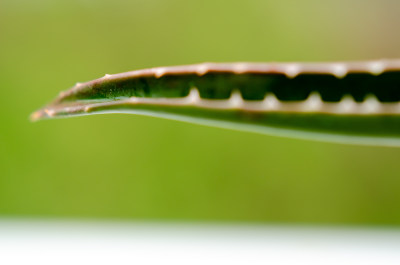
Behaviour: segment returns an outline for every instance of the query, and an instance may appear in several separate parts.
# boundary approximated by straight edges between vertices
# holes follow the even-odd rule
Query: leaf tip
[[[54,110],[45,109],[41,109],[37,111],[36,111],[30,115],[30,121],[35,122],[47,118],[55,116],[55,114]]]
[[[31,114],[29,118],[31,122],[35,122],[41,119],[42,119],[43,115],[42,111],[40,109],[39,111],[35,111],[35,112]]]

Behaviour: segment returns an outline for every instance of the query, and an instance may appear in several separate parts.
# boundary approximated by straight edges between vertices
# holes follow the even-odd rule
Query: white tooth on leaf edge
[[[247,64],[243,63],[237,63],[233,65],[233,72],[236,74],[240,74],[244,73],[248,71],[248,67]]]
[[[274,94],[270,93],[268,93],[263,101],[263,103],[264,107],[268,110],[275,110],[279,109],[280,105],[280,103],[279,101]]]
[[[158,69],[154,69],[154,74],[156,78],[159,78],[166,74],[166,69],[164,68],[156,68]]]
[[[234,90],[231,95],[229,102],[232,108],[240,108],[242,107],[244,103],[243,99],[239,90]]]
[[[340,113],[350,113],[355,112],[357,108],[357,104],[354,99],[351,95],[345,95],[337,105],[337,111]]]
[[[292,78],[296,77],[300,72],[300,66],[297,64],[291,64],[287,66],[286,69],[285,73],[287,77]]]
[[[345,65],[343,64],[334,64],[332,68],[332,73],[338,78],[342,78],[346,75],[348,70],[347,69]]]
[[[200,76],[202,76],[206,74],[209,70],[210,68],[208,64],[206,63],[199,65],[197,69],[196,68],[196,73]]]
[[[376,61],[378,62],[371,62],[369,65],[369,69],[370,73],[375,74],[373,75],[378,75],[384,72],[385,68],[385,63],[381,61]]]
[[[134,103],[139,102],[140,99],[137,97],[133,96],[129,98],[130,103]]]
[[[362,110],[367,113],[374,113],[379,112],[381,104],[378,100],[374,95],[368,95],[365,99],[363,103],[362,104]]]
[[[199,102],[200,100],[200,96],[199,92],[197,88],[191,88],[191,89],[188,96],[186,97],[189,103],[191,104],[195,104]]]
[[[307,110],[318,110],[323,107],[323,102],[321,97],[319,93],[317,92],[312,92],[307,99],[308,100],[305,100],[303,104],[304,104],[304,108]]]

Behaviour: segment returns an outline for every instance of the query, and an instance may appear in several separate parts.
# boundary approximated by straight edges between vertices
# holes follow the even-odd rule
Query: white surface
[[[157,224],[123,223],[36,221],[0,220],[0,264],[203,264],[316,264],[364,264],[400,264],[400,230],[387,229],[311,228],[276,226],[210,225],[180,224]]]

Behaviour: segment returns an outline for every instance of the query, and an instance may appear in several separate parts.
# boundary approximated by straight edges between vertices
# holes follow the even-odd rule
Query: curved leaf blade
[[[77,85],[66,92],[62,92],[56,100],[44,108],[31,115],[33,120],[48,118],[108,113],[125,113],[154,116],[232,129],[251,131],[274,135],[337,142],[361,144],[400,146],[400,60],[386,61],[342,63],[289,63],[271,64],[255,63],[205,64],[147,69],[112,75]]]

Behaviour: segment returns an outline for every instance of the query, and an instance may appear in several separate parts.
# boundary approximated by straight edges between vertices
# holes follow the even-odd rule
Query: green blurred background
[[[400,35],[396,33],[400,25],[400,2],[396,0],[274,1],[257,0],[237,1],[205,0],[199,1],[177,0],[61,0],[0,0],[0,216],[150,220],[212,221],[237,221],[271,223],[285,223],[379,225],[400,225],[400,178],[399,167],[400,149],[341,145],[283,138],[211,128],[154,118],[129,115],[103,115],[30,123],[28,115],[77,82],[86,81],[109,74],[150,67],[204,62],[259,61],[306,61],[371,59],[400,57]]]

